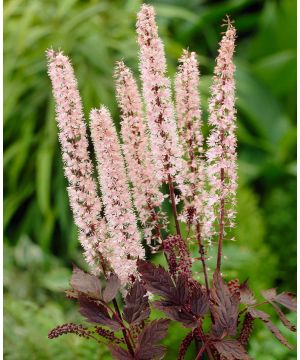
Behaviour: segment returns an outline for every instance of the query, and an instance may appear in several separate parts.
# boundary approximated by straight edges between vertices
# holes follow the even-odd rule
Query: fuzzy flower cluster
[[[208,163],[208,175],[211,192],[211,202],[214,206],[215,213],[210,216],[211,221],[217,217],[220,226],[231,228],[229,227],[234,227],[237,183],[237,173],[236,136],[235,132],[236,128],[235,119],[236,115],[235,102],[235,87],[234,76],[235,66],[232,60],[234,52],[236,32],[232,24],[228,22],[226,32],[221,40],[214,75],[211,98],[209,105],[209,124],[213,127],[208,139],[207,161]]]
[[[69,183],[68,192],[76,224],[80,231],[80,240],[85,251],[86,258],[93,270],[103,268],[104,272],[111,271],[117,274],[124,286],[136,272],[136,260],[144,258],[145,254],[133,206],[136,210],[142,226],[145,240],[152,250],[163,249],[169,265],[174,273],[184,273],[190,276],[192,263],[187,242],[181,235],[180,219],[188,225],[189,239],[197,239],[206,285],[208,291],[205,245],[210,243],[210,237],[218,232],[218,270],[220,266],[225,229],[234,226],[237,179],[236,168],[235,101],[234,66],[232,59],[234,51],[235,29],[229,21],[221,42],[214,75],[211,98],[209,105],[209,122],[211,129],[207,142],[207,150],[204,154],[199,88],[200,79],[196,54],[185,50],[181,56],[175,81],[176,113],[178,124],[176,123],[171,93],[170,81],[166,75],[166,63],[163,44],[158,35],[154,9],[148,5],[142,5],[137,22],[137,34],[140,51],[140,68],[143,92],[143,98],[139,93],[138,87],[132,73],[123,62],[117,63],[115,73],[117,98],[121,116],[122,147],[109,111],[103,106],[91,111],[91,134],[98,167],[98,174],[102,203],[98,195],[92,164],[88,150],[88,142],[80,98],[73,70],[68,58],[61,53],[48,50],[48,67],[55,99],[59,135],[65,167],[65,174]],[[170,197],[176,232],[168,232],[166,219],[162,210],[165,197]],[[168,194],[162,194],[163,182],[168,184]],[[177,205],[182,200],[183,210]]]
[[[98,173],[104,207],[105,216],[107,220],[110,237],[109,242],[109,247],[110,251],[107,255],[114,270],[118,275],[122,282],[126,282],[128,275],[135,273],[136,259],[144,257],[144,249],[141,244],[135,216],[132,209],[132,204],[125,170],[125,166],[118,139],[117,133],[108,110],[103,106],[99,110],[95,109],[91,111],[91,133],[98,165]]]
[[[56,116],[59,129],[59,136],[64,164],[65,176],[67,177],[69,185],[68,190],[69,197],[76,225],[78,226],[80,233],[80,241],[85,251],[85,256],[87,261],[95,271],[99,266],[99,253],[105,252],[106,225],[101,216],[102,203],[96,192],[96,184],[93,178],[93,167],[89,156],[86,129],[79,92],[77,88],[77,82],[69,59],[61,53],[57,53],[52,50],[48,50],[47,54],[48,58],[48,72],[52,83],[53,93],[56,105]]]
[[[125,158],[128,172],[128,176],[133,186],[133,193],[134,203],[143,226],[144,234],[148,244],[150,244],[152,239],[161,242],[160,233],[159,229],[163,220],[163,215],[160,209],[162,203],[164,199],[163,195],[159,188],[160,184],[155,175],[155,170],[149,149],[149,140],[143,112],[142,102],[136,82],[130,69],[122,62],[118,62],[115,71],[117,100],[121,113],[121,131],[123,142],[123,151]]]
[[[159,180],[167,183],[170,177],[176,179],[176,183],[182,183],[181,172],[183,165],[182,150],[179,144],[178,139],[177,128],[174,115],[174,110],[171,98],[170,81],[166,76],[166,62],[163,44],[158,35],[157,26],[155,22],[155,12],[153,6],[143,5],[138,15],[137,26],[138,41],[140,48],[140,64],[141,78],[143,85],[143,93],[146,104],[147,116],[150,133],[152,152],[156,169],[156,175]]]
[[[182,219],[189,224],[203,222],[205,202],[205,165],[203,159],[203,138],[201,130],[202,125],[200,104],[199,87],[199,74],[197,58],[195,53],[184,50],[183,54],[179,60],[180,64],[178,70],[175,80],[176,102],[176,108],[178,123],[178,129],[181,142],[183,146],[185,156],[187,160],[187,166],[183,184],[181,190],[184,203],[184,210],[182,215]]]

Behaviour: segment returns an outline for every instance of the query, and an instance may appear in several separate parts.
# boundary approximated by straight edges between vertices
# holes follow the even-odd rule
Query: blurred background
[[[135,21],[141,2],[137,0],[81,0],[4,0],[4,100],[4,252],[5,344],[4,357],[11,360],[76,359],[111,359],[106,350],[90,342],[71,335],[51,341],[47,339],[47,332],[56,325],[71,321],[81,321],[74,304],[64,298],[63,290],[67,289],[72,261],[85,267],[68,203],[58,142],[53,102],[44,53],[47,48],[62,49],[71,57],[78,79],[86,116],[91,108],[103,103],[111,109],[117,123],[118,117],[112,75],[115,61],[122,58],[137,74],[138,66]],[[296,0],[232,0],[228,1],[182,0],[148,1],[156,6],[160,34],[165,44],[170,76],[174,75],[178,58],[185,47],[198,53],[201,66],[201,94],[205,120],[211,77],[220,37],[222,19],[228,14],[234,19],[238,34],[235,62],[236,66],[239,154],[239,177],[237,242],[226,244],[225,253],[228,258],[224,263],[224,276],[229,277],[250,278],[250,284],[259,297],[259,291],[273,286],[292,291],[296,290],[296,34]],[[289,352],[261,324],[256,324],[250,347],[251,357],[263,360],[296,359],[295,351]],[[174,359],[185,330],[173,326],[166,342],[170,348],[166,359]],[[284,329],[274,316],[274,321],[291,343],[295,345],[295,336]],[[295,323],[295,317],[292,313],[288,318]]]

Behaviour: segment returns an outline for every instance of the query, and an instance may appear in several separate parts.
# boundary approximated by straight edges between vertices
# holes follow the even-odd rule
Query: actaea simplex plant
[[[292,331],[296,331],[279,305],[293,311],[297,310],[294,294],[287,292],[277,293],[274,288],[262,292],[265,302],[257,302],[246,281],[241,283],[236,279],[225,283],[221,273],[223,242],[231,239],[232,229],[235,225],[237,177],[235,86],[233,59],[236,31],[228,17],[224,23],[225,29],[219,46],[208,109],[210,132],[207,139],[203,139],[199,89],[199,73],[196,53],[185,50],[179,60],[178,71],[174,82],[175,108],[172,100],[171,83],[166,74],[166,63],[163,44],[158,35],[154,7],[144,4],[137,15],[137,35],[140,52],[140,73],[142,85],[142,97],[131,70],[120,60],[115,69],[116,94],[121,116],[121,144],[108,109],[103,106],[90,112],[90,130],[95,153],[100,191],[98,191],[93,168],[79,91],[70,60],[61,52],[47,51],[49,75],[52,83],[60,141],[70,202],[87,263],[92,273],[87,273],[74,266],[70,289],[65,296],[78,302],[80,312],[91,325],[64,324],[50,331],[49,338],[53,339],[63,334],[72,333],[107,345],[116,360],[146,360],[163,358],[166,350],[159,342],[167,336],[169,321],[175,321],[190,329],[178,348],[178,359],[183,359],[190,344],[195,341],[197,349],[196,359],[248,359],[247,346],[255,319],[260,319],[280,342],[290,348],[287,341],[271,321],[269,314],[258,308],[267,303],[273,306],[283,324]],[[154,252],[163,252],[167,267],[157,266],[145,260],[145,247]],[[211,281],[208,274],[207,261],[208,247],[215,243],[217,247],[216,265]],[[150,320],[151,307],[159,309],[163,315],[162,319]],[[196,281],[192,269],[193,262],[203,273],[201,282]],[[192,244],[197,244],[200,256],[192,258],[190,250]],[[167,201],[173,213],[170,220],[164,210]],[[183,225],[187,230],[187,236],[182,235]],[[204,320],[211,325],[203,327]],[[119,290],[122,295],[116,299]]]

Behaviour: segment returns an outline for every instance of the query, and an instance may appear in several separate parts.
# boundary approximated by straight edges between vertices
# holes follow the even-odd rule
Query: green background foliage
[[[42,359],[111,359],[105,348],[71,335],[52,341],[47,340],[47,332],[53,327],[68,321],[81,321],[73,304],[63,298],[62,290],[68,287],[68,280],[72,261],[84,266],[68,203],[54,116],[54,108],[44,53],[47,48],[62,49],[71,57],[77,75],[85,113],[101,103],[109,106],[118,124],[118,112],[114,95],[113,68],[116,60],[122,59],[138,74],[137,47],[135,33],[135,18],[141,2],[137,0],[87,0],[5,0],[4,5],[4,101],[4,239],[5,253],[4,276],[5,316],[5,358],[11,360]],[[250,284],[259,296],[259,290],[274,286],[283,289],[295,290],[296,286],[296,149],[296,0],[231,0],[227,1],[199,0],[161,0],[152,2],[157,10],[160,33],[165,43],[169,74],[174,75],[178,58],[184,47],[199,53],[202,74],[201,91],[205,119],[211,79],[223,19],[227,13],[235,20],[238,36],[235,60],[236,66],[239,154],[239,177],[237,242],[226,244],[225,253],[228,259],[224,261],[224,275],[228,277],[250,278]],[[289,353],[263,326],[257,325],[250,346],[251,356],[255,359],[296,359],[295,351]],[[173,324],[166,341],[170,349],[166,359],[174,359],[180,341],[186,331]],[[291,342],[295,344],[295,336],[284,332]],[[188,356],[195,357],[193,348]]]

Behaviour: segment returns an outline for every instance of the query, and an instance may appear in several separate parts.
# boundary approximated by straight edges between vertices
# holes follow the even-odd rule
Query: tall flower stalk
[[[79,91],[77,88],[77,83],[71,63],[67,56],[60,52],[56,52],[52,50],[47,50],[48,64],[48,73],[51,80],[56,107],[56,117],[59,129],[59,136],[64,164],[64,172],[69,184],[68,191],[71,206],[76,224],[79,229],[79,238],[85,252],[85,258],[95,272],[99,272],[100,266],[99,260],[106,251],[106,225],[104,220],[101,216],[102,204],[96,190],[96,184],[93,178],[93,169],[88,150],[88,143],[84,118]]]
[[[155,20],[155,12],[153,6],[143,5],[138,15],[137,26],[138,42],[140,49],[140,64],[141,78],[143,85],[143,93],[146,104],[146,109],[151,141],[151,147],[158,180],[167,183],[169,187],[170,198],[174,215],[177,234],[181,235],[176,206],[176,201],[173,182],[176,181],[179,186],[183,183],[182,172],[184,165],[182,154],[182,150],[178,140],[177,128],[174,114],[174,110],[171,97],[170,82],[166,75],[166,62],[163,44],[158,35],[157,26]]]
[[[99,110],[95,109],[91,111],[91,133],[98,165],[98,173],[104,207],[105,216],[107,220],[110,237],[109,240],[111,253],[109,255],[110,262],[114,270],[121,280],[122,283],[127,283],[129,275],[135,274],[136,262],[136,258],[144,258],[144,249],[141,244],[140,239],[140,235],[138,230],[130,196],[123,157],[122,156],[117,134],[108,110],[103,106]]]
[[[161,210],[161,206],[164,199],[162,192],[160,190],[160,183],[155,175],[155,167],[153,163],[149,149],[149,140],[142,107],[142,102],[136,82],[130,69],[126,67],[123,62],[118,62],[115,71],[117,100],[121,111],[121,131],[123,142],[123,150],[125,157],[129,178],[133,186],[133,193],[134,203],[142,223],[146,240],[150,246],[152,241],[162,243],[162,238],[160,230],[164,219],[164,215]]]
[[[211,199],[214,206],[216,219],[218,226],[218,246],[217,269],[220,270],[221,265],[223,241],[227,230],[234,227],[237,183],[237,173],[236,136],[235,131],[236,127],[235,90],[235,85],[234,76],[235,66],[232,59],[234,54],[236,31],[231,22],[228,19],[227,29],[221,41],[218,55],[214,72],[213,84],[211,90],[211,98],[209,104],[209,124],[213,127],[208,139],[207,162],[208,160],[208,174],[211,192]]]
[[[210,226],[207,227],[207,219],[205,218],[207,205],[206,200],[207,196],[205,188],[206,175],[205,163],[203,159],[203,137],[201,131],[202,124],[201,119],[201,115],[199,89],[199,73],[198,64],[195,53],[184,50],[183,54],[179,60],[180,64],[178,70],[175,80],[176,100],[176,110],[177,114],[180,139],[184,149],[184,154],[187,159],[187,166],[182,191],[184,206],[182,217],[189,227],[194,226],[198,243],[200,258],[202,263],[206,289],[209,290],[208,277],[205,255],[204,239],[209,236]]]

